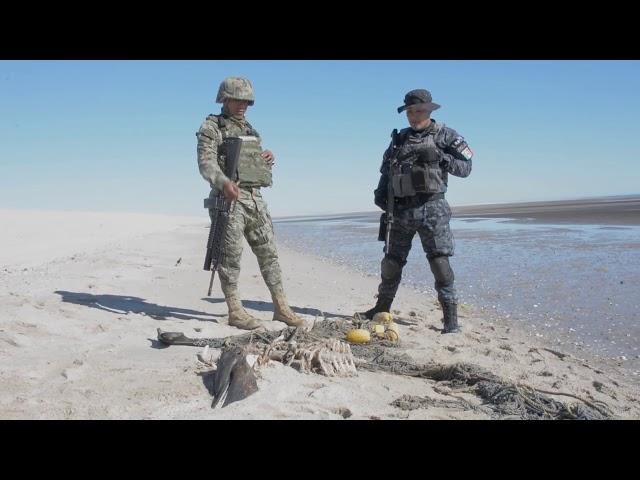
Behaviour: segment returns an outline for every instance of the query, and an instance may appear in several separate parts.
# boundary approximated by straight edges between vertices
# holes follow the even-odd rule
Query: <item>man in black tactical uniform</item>
[[[454,130],[430,118],[432,112],[441,107],[432,101],[431,93],[422,89],[410,91],[404,98],[404,105],[397,109],[399,113],[405,110],[410,127],[400,131],[385,152],[380,170],[381,176],[378,187],[374,192],[375,204],[388,212],[381,219],[381,240],[385,239],[389,216],[389,186],[393,197],[392,222],[388,233],[389,245],[385,247],[385,255],[381,263],[381,279],[376,306],[359,314],[370,319],[378,312],[389,312],[400,283],[402,273],[414,236],[418,232],[432,272],[435,279],[435,287],[443,312],[444,333],[459,332],[457,317],[457,296],[454,284],[454,274],[450,266],[448,257],[454,254],[453,237],[449,225],[451,210],[443,195],[447,192],[448,174],[466,178],[471,173],[473,153],[463,138]]]

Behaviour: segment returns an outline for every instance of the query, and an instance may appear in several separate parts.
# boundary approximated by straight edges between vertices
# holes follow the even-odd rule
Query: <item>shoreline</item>
[[[108,246],[96,244],[27,268],[4,273],[0,279],[0,379],[5,387],[0,394],[0,419],[41,418],[53,419],[110,418],[240,419],[244,418],[341,419],[346,408],[350,419],[473,419],[491,418],[480,409],[438,406],[406,411],[391,404],[404,395],[444,399],[433,381],[364,371],[351,378],[327,377],[315,374],[301,374],[274,361],[261,369],[257,394],[222,409],[210,409],[211,397],[202,378],[210,369],[196,359],[201,348],[174,346],[164,349],[156,340],[156,330],[181,331],[192,337],[221,337],[245,333],[226,324],[226,307],[216,279],[212,298],[204,298],[210,275],[201,270],[208,225],[206,221],[186,225],[178,221],[147,233],[133,234]],[[405,288],[393,308],[399,312],[400,348],[419,362],[436,361],[445,364],[471,362],[512,381],[606,402],[620,418],[640,418],[637,380],[617,366],[550,352],[558,349],[512,325],[461,308],[462,334],[440,335],[440,311],[431,298]],[[323,258],[290,250],[278,244],[287,298],[295,311],[311,323],[321,311],[329,318],[342,318],[370,306],[379,280]],[[271,330],[284,328],[284,323],[271,321],[271,300],[250,249],[245,245],[239,289],[246,309]],[[470,402],[478,402],[471,394],[460,394]]]
[[[491,323],[496,323],[508,329],[517,329],[521,335],[537,339],[547,347],[556,350],[563,350],[581,360],[587,360],[593,363],[600,363],[608,368],[620,368],[633,375],[634,367],[628,365],[628,359],[622,360],[617,356],[605,356],[599,355],[582,346],[576,341],[573,345],[568,342],[576,339],[565,337],[566,342],[559,344],[551,340],[551,337],[535,332],[536,328],[525,324],[526,320],[511,314],[505,315],[472,303],[460,302],[459,308],[464,309],[467,315],[477,318],[482,318]],[[372,295],[377,292],[377,286],[380,281],[379,275],[370,274],[323,256],[307,252],[302,252],[294,248],[279,246],[279,249],[285,249],[296,254],[314,259],[319,262],[329,264],[339,268],[346,268],[352,272],[375,281],[376,288],[372,291]],[[437,305],[437,295],[434,289],[429,285],[431,292],[425,297],[425,293],[418,287],[414,285],[401,283],[396,300],[391,308],[392,312],[400,313],[395,306],[405,293],[411,298],[429,298]],[[365,310],[375,304],[375,298],[372,298],[371,304]],[[637,375],[637,381],[640,386],[640,375]]]

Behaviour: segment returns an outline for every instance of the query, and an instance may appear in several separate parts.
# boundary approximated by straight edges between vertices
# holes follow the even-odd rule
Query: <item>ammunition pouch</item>
[[[254,136],[247,136],[245,137],[240,137],[243,141],[238,164],[238,177],[240,186],[249,187],[267,187],[272,186],[272,173],[271,168],[261,155],[262,151],[259,138]]]
[[[415,164],[405,166],[405,172],[394,174],[391,179],[393,187],[394,196],[399,198],[416,196],[416,194],[423,193],[432,194],[440,191],[442,183],[440,169],[438,165],[426,164],[428,165]]]

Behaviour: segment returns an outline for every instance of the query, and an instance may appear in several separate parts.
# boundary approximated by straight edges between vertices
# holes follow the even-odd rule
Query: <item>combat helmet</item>
[[[255,98],[251,82],[247,79],[239,77],[227,77],[221,82],[216,99],[216,103],[222,103],[227,99],[247,100],[250,106],[254,105]]]

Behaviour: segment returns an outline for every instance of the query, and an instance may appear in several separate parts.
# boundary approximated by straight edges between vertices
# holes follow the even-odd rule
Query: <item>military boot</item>
[[[305,321],[300,317],[296,316],[289,306],[285,294],[281,291],[276,293],[272,294],[272,298],[274,307],[274,312],[273,321],[280,321],[290,326],[299,327],[305,325]]]
[[[229,312],[228,317],[228,321],[229,325],[242,329],[251,330],[261,327],[259,320],[247,313],[243,307],[241,302],[237,296],[226,297]]]
[[[443,319],[444,327],[442,332],[443,334],[450,333],[455,333],[460,332],[460,328],[458,324],[457,317],[457,304],[450,302],[441,302],[443,313]]]
[[[359,312],[357,314],[370,320],[373,318],[376,313],[382,312],[386,312],[390,313],[391,305],[394,299],[389,297],[378,296],[377,302],[375,306],[369,310],[364,312]]]

